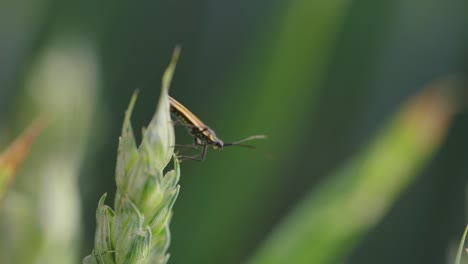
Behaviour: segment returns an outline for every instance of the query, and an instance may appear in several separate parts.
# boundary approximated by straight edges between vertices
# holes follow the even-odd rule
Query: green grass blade
[[[464,247],[465,242],[467,234],[468,234],[468,225],[467,225],[464,232],[461,240],[459,246],[455,262],[455,264],[461,264],[461,258],[463,253]]]
[[[273,233],[264,245],[249,262],[253,264],[298,263],[338,263],[356,244],[361,236],[379,221],[401,192],[408,186],[430,158],[439,145],[445,134],[454,109],[451,98],[434,90],[428,90],[409,101],[391,120],[366,149],[344,167],[333,174],[315,191],[309,194],[305,198]]]

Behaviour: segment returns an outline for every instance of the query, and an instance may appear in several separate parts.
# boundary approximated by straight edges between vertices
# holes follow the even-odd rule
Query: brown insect
[[[238,141],[229,143],[224,142],[216,136],[215,132],[207,126],[196,116],[189,110],[175,99],[169,96],[170,106],[170,110],[173,115],[188,129],[190,134],[194,137],[194,143],[193,147],[197,148],[199,146],[203,147],[201,153],[195,156],[179,156],[180,158],[201,161],[205,159],[208,146],[210,146],[214,149],[221,149],[227,146],[238,146],[250,148],[255,148],[254,146],[242,144],[244,142],[256,139],[264,139],[267,137],[264,135],[254,135]]]

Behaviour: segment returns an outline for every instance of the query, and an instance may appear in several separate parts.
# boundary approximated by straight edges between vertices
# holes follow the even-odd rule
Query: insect
[[[197,148],[198,146],[202,146],[202,150],[200,154],[193,156],[179,156],[183,159],[186,159],[202,161],[205,159],[208,146],[210,146],[214,149],[221,149],[227,146],[238,146],[250,148],[255,148],[254,146],[242,144],[241,143],[255,139],[263,139],[267,137],[264,135],[254,135],[238,141],[230,143],[226,143],[219,139],[216,135],[214,131],[207,126],[197,117],[189,110],[175,99],[169,96],[170,106],[170,112],[188,129],[190,134],[194,137],[194,143],[193,147]]]

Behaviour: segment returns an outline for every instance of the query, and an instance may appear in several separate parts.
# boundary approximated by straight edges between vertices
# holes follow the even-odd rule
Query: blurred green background
[[[33,173],[48,153],[55,153],[48,158],[49,168],[56,162],[74,174],[65,182],[64,194],[77,193],[72,197],[62,196],[68,210],[73,206],[78,221],[50,233],[57,234],[74,228],[76,235],[72,244],[77,262],[92,250],[95,225],[95,210],[100,196],[107,191],[112,197],[115,190],[114,175],[116,152],[124,111],[135,88],[141,91],[132,121],[137,132],[150,121],[159,95],[161,78],[175,44],[181,44],[182,51],[170,93],[214,129],[219,137],[228,142],[256,134],[268,134],[268,140],[255,142],[258,151],[236,148],[208,152],[206,161],[182,163],[181,193],[175,205],[171,229],[170,263],[242,263],[249,259],[294,206],[364,148],[408,98],[438,81],[453,78],[462,80],[468,69],[468,2],[464,0],[324,1],[297,0],[283,1],[187,1],[98,1],[19,0],[0,2],[0,141],[2,148],[41,113],[51,117],[50,127],[19,174],[12,193],[33,192],[41,186],[46,190],[62,188],[63,174],[59,171],[53,185],[39,182],[29,183],[25,175]],[[441,144],[430,161],[424,164],[379,221],[344,258],[346,263],[446,263],[452,257],[466,222],[468,165],[468,124],[466,83],[457,85],[460,105]],[[181,144],[193,142],[183,128],[177,128],[177,142]],[[44,207],[50,199],[31,194],[26,196]],[[49,213],[42,213],[35,222],[48,223]],[[44,247],[45,243],[36,241],[32,244]]]

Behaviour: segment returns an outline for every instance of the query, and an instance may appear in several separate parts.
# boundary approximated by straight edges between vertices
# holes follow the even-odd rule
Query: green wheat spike
[[[82,261],[87,264],[94,263],[118,264],[125,263],[151,263],[162,264],[166,263],[169,257],[167,252],[170,241],[169,225],[172,214],[172,207],[179,193],[178,183],[180,176],[179,161],[174,157],[174,169],[164,174],[164,169],[174,155],[173,150],[175,139],[172,123],[170,118],[168,92],[180,50],[176,47],[170,64],[163,75],[162,90],[157,109],[148,127],[144,130],[141,144],[137,148],[130,120],[131,114],[136,101],[136,93],[132,98],[126,112],[119,144],[116,171],[117,190],[114,205],[114,210],[104,204],[106,194],[101,199],[96,213],[97,223],[97,229],[95,235],[95,243],[93,252]]]

